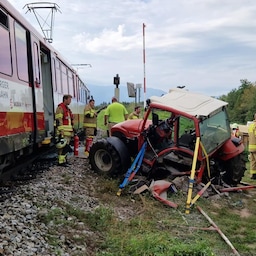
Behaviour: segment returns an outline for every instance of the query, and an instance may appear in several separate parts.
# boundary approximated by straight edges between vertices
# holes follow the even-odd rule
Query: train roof
[[[217,110],[229,104],[228,103],[218,99],[198,93],[191,92],[184,89],[175,88],[168,91],[170,92],[161,96],[154,96],[150,97],[150,103],[156,103],[161,104],[184,113],[186,113],[196,117],[203,116],[207,116],[211,114]]]

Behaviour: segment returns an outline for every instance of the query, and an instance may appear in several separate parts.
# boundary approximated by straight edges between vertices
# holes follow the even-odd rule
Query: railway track
[[[56,164],[57,156],[55,147],[51,147],[45,151],[40,151],[36,152],[29,156],[18,160],[15,165],[1,172],[0,187],[0,201],[2,202],[6,199],[10,197],[16,190],[17,186],[21,185],[22,183],[36,178],[38,173],[48,170],[52,166]]]

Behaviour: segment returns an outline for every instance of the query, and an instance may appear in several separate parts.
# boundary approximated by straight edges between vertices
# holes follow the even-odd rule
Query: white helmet
[[[56,147],[57,149],[61,149],[65,147],[67,144],[67,140],[64,138],[62,138],[57,142]]]

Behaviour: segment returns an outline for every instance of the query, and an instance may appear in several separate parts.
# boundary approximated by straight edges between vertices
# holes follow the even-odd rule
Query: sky
[[[144,79],[146,88],[156,88],[167,92],[171,88],[182,86],[191,91],[198,92],[212,96],[220,96],[240,87],[242,78],[255,83],[256,69],[256,0],[72,0],[52,0],[60,7],[55,13],[52,44],[71,64],[91,64],[82,66],[76,66],[77,71],[89,88],[95,85],[106,86],[113,85],[113,78],[117,73],[120,77],[120,85],[126,86],[127,82],[144,85]],[[27,9],[26,4],[39,1],[9,0],[24,17],[42,33],[34,14]],[[44,19],[49,14],[49,10],[40,13]],[[143,24],[145,25],[143,36]]]

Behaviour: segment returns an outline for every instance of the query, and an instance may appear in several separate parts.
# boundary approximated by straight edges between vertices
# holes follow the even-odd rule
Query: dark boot
[[[252,174],[251,179],[256,180],[256,174]]]

